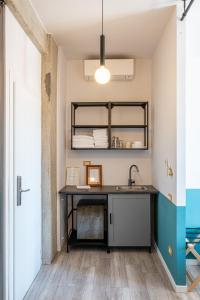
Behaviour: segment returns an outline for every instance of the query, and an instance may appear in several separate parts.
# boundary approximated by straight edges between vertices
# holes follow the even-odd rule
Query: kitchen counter
[[[152,228],[153,222],[152,220],[153,204],[156,194],[159,192],[151,185],[133,186],[138,190],[129,190],[129,187],[125,186],[106,185],[101,187],[93,187],[89,189],[79,189],[75,186],[64,186],[59,192],[62,200],[66,201],[67,223],[66,221],[67,242],[67,253],[69,250],[69,246],[84,246],[106,247],[108,252],[110,251],[110,247],[115,246],[138,246],[147,247],[151,252],[152,240]],[[77,233],[75,224],[76,222],[76,216],[75,214],[77,210],[75,201],[76,196],[81,196],[98,196],[102,195],[105,200],[105,210],[108,221],[106,230],[104,230],[104,240],[82,240],[77,239]],[[114,213],[114,223],[111,222],[112,216]],[[143,228],[143,230],[138,232],[137,228]],[[95,197],[87,197],[93,199],[95,204]],[[119,232],[122,232],[121,236],[119,238]],[[71,225],[67,224],[70,220]],[[115,234],[113,235],[114,230]]]
[[[121,186],[117,185],[118,186],[106,185],[105,186],[99,187],[93,187],[89,189],[79,189],[75,187],[77,186],[66,186],[62,188],[59,192],[60,194],[67,195],[95,195],[95,194],[99,195],[118,194],[156,194],[159,192],[151,185],[145,185],[146,189],[144,190],[136,190],[120,189]]]

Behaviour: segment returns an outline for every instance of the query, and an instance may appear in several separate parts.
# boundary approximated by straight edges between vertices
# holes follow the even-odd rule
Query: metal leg
[[[74,228],[74,198],[72,194],[71,198],[71,202],[72,212],[72,232]]]
[[[65,196],[66,203],[67,217],[66,215],[67,220],[66,224],[67,238],[67,253],[69,253],[69,242],[68,227],[68,220],[69,222],[68,217],[68,195]]]
[[[152,247],[150,247],[152,246],[148,247],[148,250],[151,255],[152,251]]]

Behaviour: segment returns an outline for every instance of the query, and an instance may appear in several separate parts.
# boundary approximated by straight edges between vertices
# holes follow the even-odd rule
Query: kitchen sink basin
[[[117,185],[116,190],[131,191],[146,191],[149,189],[145,186],[135,185],[131,186],[118,186]]]

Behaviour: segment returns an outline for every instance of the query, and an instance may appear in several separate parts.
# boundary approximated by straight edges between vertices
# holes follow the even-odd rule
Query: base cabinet
[[[122,246],[126,247],[130,246],[137,247],[135,246],[147,247],[151,247],[151,201],[150,194],[110,194],[108,197],[108,246]]]

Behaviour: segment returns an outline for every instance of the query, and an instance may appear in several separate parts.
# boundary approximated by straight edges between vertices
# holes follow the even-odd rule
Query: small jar
[[[115,139],[116,139],[114,135],[112,138],[112,148],[115,148]]]
[[[119,140],[119,148],[123,148],[123,140]]]
[[[120,148],[120,141],[118,136],[116,139],[116,148]]]

